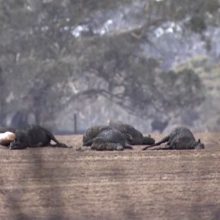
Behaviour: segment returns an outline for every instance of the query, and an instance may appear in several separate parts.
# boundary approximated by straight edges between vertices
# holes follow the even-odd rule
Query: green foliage
[[[162,90],[158,89],[160,90],[161,94],[165,94],[165,99],[162,98],[163,102],[167,102],[162,104],[166,105],[169,104],[168,108],[173,109],[177,107],[179,108],[190,107],[188,106],[194,107],[197,105],[199,105],[204,98],[204,95],[203,86],[199,77],[195,74],[193,70],[189,69],[183,69],[183,70],[179,72],[175,72],[171,71],[171,72],[164,73],[161,75],[162,83],[163,81]]]
[[[154,1],[148,1],[150,6],[146,10],[146,21],[140,38],[131,36],[133,32],[129,30],[102,37],[98,36],[83,37],[76,39],[71,34],[71,29],[84,22],[91,22],[91,17],[106,9],[113,10],[119,7],[123,7],[132,2],[131,0],[111,1],[101,1],[91,0],[81,1],[71,0],[63,1],[55,0],[46,2],[41,0],[37,1],[9,0],[0,2],[0,24],[1,28],[0,37],[0,63],[4,68],[7,83],[5,87],[6,93],[13,91],[15,95],[24,93],[29,95],[29,109],[37,109],[36,115],[39,121],[44,121],[48,117],[55,117],[57,111],[66,106],[75,98],[81,97],[81,93],[84,99],[88,99],[94,96],[104,96],[114,101],[131,113],[140,115],[151,116],[157,112],[169,114],[173,111],[179,111],[187,106],[194,107],[200,104],[204,97],[203,86],[200,79],[190,67],[178,72],[163,72],[160,68],[160,62],[147,53],[148,59],[140,51],[140,47],[143,40],[146,44],[148,34],[151,30],[150,25],[156,26],[166,21],[177,21],[190,19],[187,27],[198,33],[202,33],[206,28],[207,11],[214,16],[219,7],[219,2],[215,0],[199,0],[195,1],[189,0],[178,1],[174,0]],[[78,84],[79,93],[75,94],[69,84],[73,87]],[[65,26],[69,31],[64,31]]]
[[[196,32],[201,33],[206,29],[205,18],[201,16],[197,15],[193,16],[190,20],[189,25],[192,31]]]

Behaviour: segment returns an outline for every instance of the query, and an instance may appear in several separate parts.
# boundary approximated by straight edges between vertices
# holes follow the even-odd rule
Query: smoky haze
[[[117,120],[131,124],[144,132],[157,131],[161,132],[169,130],[179,124],[185,125],[196,131],[220,131],[220,91],[220,67],[219,63],[220,53],[220,2],[216,0],[177,1],[173,0],[160,1],[152,0],[147,1],[143,0],[98,1],[92,0],[80,1],[68,0],[64,1],[52,0],[9,0],[0,2],[0,68],[0,107],[0,126],[23,127],[29,124],[37,123],[61,133],[78,133],[95,124],[105,124],[109,120]]]
[[[24,128],[29,124],[40,124],[56,134],[66,134],[81,133],[91,126],[105,124],[110,120],[125,122],[132,125],[143,133],[152,134],[157,142],[168,132],[177,125],[186,125],[205,145],[205,149],[200,151],[142,151],[142,146],[135,146],[133,151],[128,150],[117,152],[78,151],[82,146],[82,135],[59,135],[57,139],[73,148],[33,148],[11,151],[2,146],[0,154],[0,219],[26,220],[33,219],[63,220],[130,219],[134,220],[147,219],[220,219],[219,203],[220,191],[219,134],[211,132],[220,130],[220,0],[120,0],[116,1],[104,0],[1,0],[0,6],[0,127]]]

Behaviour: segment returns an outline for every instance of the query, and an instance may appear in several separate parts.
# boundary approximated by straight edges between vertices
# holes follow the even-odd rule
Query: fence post
[[[78,131],[77,126],[77,113],[74,113],[74,132],[76,135]]]

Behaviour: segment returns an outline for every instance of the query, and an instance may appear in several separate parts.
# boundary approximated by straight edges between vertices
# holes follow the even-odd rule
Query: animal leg
[[[41,129],[44,129],[45,133],[46,132],[50,139],[56,143],[57,144],[53,145],[50,144],[50,146],[57,147],[68,148],[68,146],[63,143],[59,142],[51,132],[43,128]]]
[[[49,146],[53,147],[66,148],[71,148],[71,146],[67,146],[66,144],[58,142],[59,143],[53,144],[49,144]]]
[[[25,146],[15,146],[17,145],[14,146],[10,144],[9,147],[10,150],[20,150],[28,148]]]
[[[151,146],[157,146],[161,145],[161,144],[169,141],[169,136],[166,136],[166,137],[162,139],[162,140],[158,142]]]
[[[173,149],[169,146],[167,145],[164,147],[158,147],[152,148],[149,150],[171,150]]]

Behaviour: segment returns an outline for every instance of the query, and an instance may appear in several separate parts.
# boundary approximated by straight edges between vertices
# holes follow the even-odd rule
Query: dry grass
[[[190,150],[180,151],[141,151],[141,147],[135,147],[134,151],[112,152],[95,152],[91,151],[79,152],[74,150],[81,145],[81,136],[57,136],[62,141],[73,146],[73,149],[46,148],[30,149],[18,151],[10,151],[4,148],[0,148],[0,219],[67,219],[79,220],[88,219],[99,219],[103,220],[118,219],[134,220],[138,219],[162,219],[166,220],[175,219],[196,219],[200,220],[207,219],[220,219],[220,134],[197,134],[206,145],[206,149],[199,151]],[[161,136],[156,135],[156,140]]]

